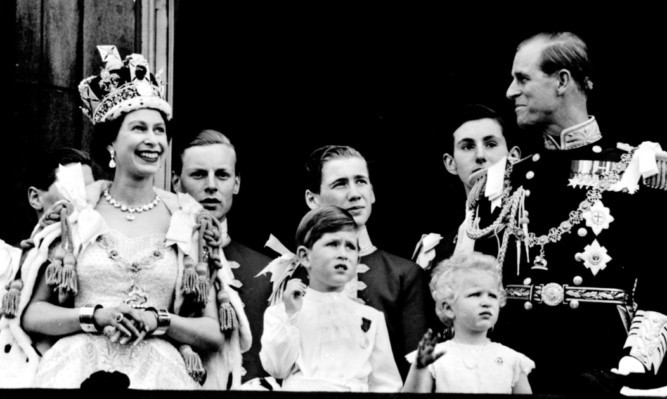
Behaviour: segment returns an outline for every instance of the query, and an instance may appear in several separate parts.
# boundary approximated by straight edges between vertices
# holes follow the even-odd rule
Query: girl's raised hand
[[[417,368],[421,369],[426,367],[434,362],[443,355],[445,354],[445,351],[435,351],[436,344],[441,340],[441,333],[434,334],[431,328],[429,328],[420,341],[418,348],[416,363]]]

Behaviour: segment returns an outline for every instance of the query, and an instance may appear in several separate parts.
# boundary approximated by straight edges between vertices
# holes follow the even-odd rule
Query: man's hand
[[[435,347],[441,337],[440,333],[436,334],[429,328],[420,341],[417,354],[416,363],[416,367],[419,369],[425,368],[446,353],[444,351],[436,352]]]
[[[288,316],[292,316],[302,308],[303,302],[303,297],[305,294],[306,289],[306,285],[299,279],[293,279],[288,281],[284,292],[282,297],[285,307]]]

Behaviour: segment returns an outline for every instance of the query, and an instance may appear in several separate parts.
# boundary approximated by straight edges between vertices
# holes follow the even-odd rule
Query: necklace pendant
[[[135,215],[132,213],[131,213],[127,215],[126,218],[129,221],[134,221],[135,219]]]
[[[539,255],[535,257],[532,268],[530,269],[548,270],[547,267],[547,263],[548,263],[545,258]]]

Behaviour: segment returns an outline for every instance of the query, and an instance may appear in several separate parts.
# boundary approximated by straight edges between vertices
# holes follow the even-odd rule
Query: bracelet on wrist
[[[102,305],[98,304],[94,305],[88,304],[79,308],[79,320],[81,328],[84,332],[89,333],[98,334],[102,332],[95,323],[94,316],[95,311],[103,307]]]
[[[170,316],[166,309],[158,309],[153,307],[149,307],[144,310],[154,312],[156,316],[157,320],[157,328],[150,334],[153,336],[160,336],[166,334],[170,326],[170,320],[171,322]]]

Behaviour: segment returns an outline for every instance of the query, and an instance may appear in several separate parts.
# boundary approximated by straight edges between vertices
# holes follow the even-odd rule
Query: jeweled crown
[[[171,119],[172,108],[164,99],[164,85],[161,78],[162,70],[156,76],[151,73],[146,59],[141,54],[132,54],[122,60],[115,45],[101,45],[97,47],[105,65],[98,76],[91,76],[81,81],[78,87],[83,105],[82,110],[85,115],[89,117],[94,124],[115,119],[122,114],[138,109],[146,108],[160,110],[166,115],[167,119]]]

